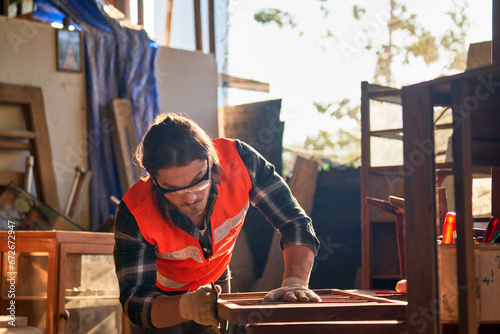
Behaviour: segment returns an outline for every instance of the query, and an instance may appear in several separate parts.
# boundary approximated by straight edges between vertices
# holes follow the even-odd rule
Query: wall
[[[64,209],[74,175],[74,167],[80,165],[87,168],[86,98],[84,73],[61,72],[56,70],[56,31],[50,25],[17,19],[9,19],[0,15],[0,82],[42,87],[46,115],[54,164],[60,207]],[[214,56],[206,54],[160,47],[157,65],[157,74],[158,90],[162,111],[183,112],[195,121],[214,137],[218,137],[217,124],[217,71]],[[4,105],[0,105],[0,129],[22,129],[22,119],[20,111]],[[0,170],[23,170],[25,161],[21,158],[16,158],[13,153],[1,151]],[[88,202],[86,197],[77,221],[86,229],[89,225]]]
[[[50,25],[17,19],[8,19],[0,15],[0,82],[41,87],[43,96],[56,177],[60,208],[64,208],[75,173],[74,169],[76,165],[87,166],[86,155],[85,79],[83,73],[61,72],[56,70],[56,31]],[[15,129],[22,126],[23,120],[19,113],[5,106],[0,106],[0,128],[5,129]],[[2,159],[0,169],[18,168],[19,160],[12,157],[15,153],[9,153],[11,158]],[[84,226],[88,226],[88,205],[86,199],[78,221]]]

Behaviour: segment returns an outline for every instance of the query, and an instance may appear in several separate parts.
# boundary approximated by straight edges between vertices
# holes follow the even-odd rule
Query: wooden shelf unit
[[[16,302],[16,316],[27,316],[29,325],[38,327],[45,333],[86,332],[85,326],[91,326],[95,330],[108,333],[128,333],[128,322],[123,314],[118,298],[118,284],[114,271],[113,258],[104,260],[100,255],[112,257],[114,246],[114,237],[112,233],[61,231],[17,231],[13,234],[6,231],[0,231],[0,243],[2,279],[0,300],[3,310],[12,299]],[[3,276],[15,275],[15,298],[9,297],[7,282]],[[94,292],[103,292],[90,296],[74,296],[69,294],[73,288],[81,289],[83,294]],[[91,263],[95,268],[85,267]],[[83,256],[92,256],[84,261]],[[80,283],[87,286],[80,287]],[[101,319],[105,313],[106,318]]]
[[[371,115],[370,105],[373,100],[401,106],[401,90],[399,89],[361,82],[361,127],[362,131],[361,144],[362,161],[361,168],[361,223],[362,245],[362,289],[367,290],[380,287],[376,284],[388,285],[401,278],[399,262],[395,224],[395,215],[383,211],[379,208],[373,207],[366,202],[368,197],[376,198],[387,201],[389,195],[403,197],[403,178],[399,176],[403,173],[403,165],[381,166],[372,166],[372,148],[371,141],[373,137],[391,139],[402,141],[403,128],[372,130],[370,119]],[[382,188],[380,185],[386,183],[386,178],[393,180],[392,184],[398,185],[396,189],[392,192],[386,184]],[[400,116],[402,120],[402,110]]]
[[[421,325],[409,325],[409,333],[441,333],[439,310],[437,247],[436,238],[436,206],[435,202],[436,182],[436,168],[434,150],[422,151],[422,143],[434,145],[433,111],[435,106],[448,106],[452,108],[453,116],[452,136],[455,208],[458,239],[457,248],[457,268],[459,311],[459,326],[460,333],[478,334],[478,326],[476,306],[476,288],[473,251],[472,180],[472,167],[492,168],[492,215],[500,215],[498,167],[500,167],[500,122],[500,66],[496,65],[472,70],[459,74],[403,87],[402,92],[405,167],[413,170],[405,178],[404,188],[405,192],[406,249],[408,288],[408,318]],[[427,310],[425,318],[421,310]]]

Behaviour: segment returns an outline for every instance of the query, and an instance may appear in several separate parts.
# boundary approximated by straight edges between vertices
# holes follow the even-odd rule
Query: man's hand
[[[218,321],[216,317],[216,306],[217,295],[212,289],[211,285],[207,284],[207,285],[202,286],[193,292],[189,292],[181,296],[179,303],[179,313],[182,318],[189,320],[193,320],[201,325],[212,326],[216,328],[218,327]],[[220,294],[221,288],[217,285],[216,287]]]
[[[282,300],[280,301],[293,302],[299,301],[302,302],[318,302],[322,299],[315,293],[312,290],[308,289],[308,285],[306,281],[298,277],[289,277],[284,279],[283,283],[281,288],[275,289],[271,291],[264,297],[263,302],[272,302]]]

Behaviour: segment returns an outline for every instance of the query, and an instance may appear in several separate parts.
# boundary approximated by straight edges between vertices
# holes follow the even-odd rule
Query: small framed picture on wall
[[[56,41],[57,49],[57,68],[59,71],[82,72],[82,63],[83,51],[81,33],[80,31],[76,30],[57,29],[57,37]]]

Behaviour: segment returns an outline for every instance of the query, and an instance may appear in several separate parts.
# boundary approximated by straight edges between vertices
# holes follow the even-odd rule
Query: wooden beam
[[[216,49],[215,40],[215,9],[214,0],[208,0],[208,8],[209,32],[209,48],[210,48],[209,52],[213,54],[215,54]]]
[[[137,5],[138,25],[144,26],[144,5],[143,0],[137,0]]]
[[[478,332],[477,310],[476,301],[477,296],[475,276],[473,232],[471,193],[472,195],[472,160],[471,137],[471,126],[470,117],[464,116],[461,107],[466,97],[472,96],[469,82],[461,81],[452,85],[452,100],[459,102],[452,108],[453,114],[453,123],[460,125],[455,127],[452,136],[453,159],[455,169],[454,182],[455,200],[457,243],[457,275],[459,310],[459,333],[473,334]]]
[[[167,0],[167,10],[166,15],[165,34],[165,38],[164,43],[167,48],[170,44],[171,27],[172,13],[173,0]]]
[[[248,79],[240,78],[221,73],[219,76],[219,86],[223,87],[243,89],[255,91],[268,92],[270,91],[270,86],[268,83],[264,83],[259,81]]]
[[[412,334],[435,333],[440,333],[438,279],[435,191],[435,158],[433,149],[428,152],[421,147],[423,140],[434,148],[433,108],[431,95],[429,87],[423,85],[405,86],[402,90],[404,142],[404,156],[405,168],[407,176],[404,183],[405,197],[406,243],[408,290],[407,297],[409,302],[407,312],[409,323],[408,333]],[[422,322],[425,326],[416,325]]]
[[[193,0],[194,8],[194,13],[195,35],[195,40],[196,50],[199,51],[203,51],[202,33],[201,14],[201,9],[200,0]]]
[[[370,99],[369,94],[369,83],[365,81],[361,83],[361,133],[362,131],[361,144],[362,158],[360,171],[361,185],[361,222],[362,220],[361,230],[362,274],[362,289],[369,290],[371,287],[371,274],[370,247],[371,233],[369,211],[369,207],[364,203],[369,196],[370,153],[370,131],[369,108]]]
[[[492,61],[494,65],[500,63],[500,0],[493,0],[492,13]],[[492,193],[491,197],[492,201],[492,210],[491,214],[497,217],[500,217],[500,206],[498,205],[500,198],[500,167],[492,167]]]
[[[492,59],[494,65],[500,63],[500,0],[493,0],[492,3]]]

